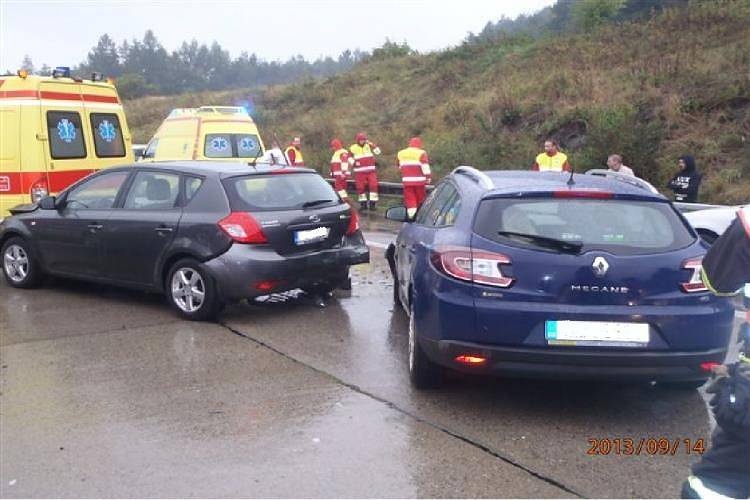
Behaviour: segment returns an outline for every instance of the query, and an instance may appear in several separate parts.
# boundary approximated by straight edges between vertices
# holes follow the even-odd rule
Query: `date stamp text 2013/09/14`
[[[627,456],[634,456],[647,455],[674,456],[678,454],[695,455],[702,455],[706,448],[705,438],[678,438],[656,437],[633,438],[625,437],[617,437],[613,438],[588,438],[589,447],[586,454],[594,456],[622,455]]]

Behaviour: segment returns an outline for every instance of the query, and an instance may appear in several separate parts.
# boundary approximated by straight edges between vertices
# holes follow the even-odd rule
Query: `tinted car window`
[[[223,181],[232,209],[238,211],[266,211],[300,209],[307,203],[316,202],[314,206],[329,206],[333,204],[341,203],[336,193],[330,185],[318,175],[301,173],[297,174],[256,175],[231,178]]]
[[[198,177],[186,176],[185,179],[185,201],[188,202],[192,199],[202,185],[203,183],[203,179]]]
[[[112,208],[115,202],[118,193],[129,174],[128,172],[115,172],[97,176],[90,180],[86,181],[69,192],[66,197],[66,203],[70,208],[81,209],[105,209]]]
[[[76,112],[47,111],[47,126],[51,157],[54,159],[65,159],[84,158],[87,156],[80,115]]]
[[[419,208],[414,221],[418,224],[425,224],[427,217],[430,212],[432,206],[442,190],[447,186],[447,182],[439,185],[428,195],[423,203]]]
[[[204,155],[210,158],[230,158],[233,156],[231,139],[231,134],[207,134],[205,138]]]
[[[506,244],[520,246],[530,246],[513,239],[498,235],[499,231],[528,234],[583,244],[583,251],[602,250],[616,254],[633,255],[667,251],[685,247],[693,242],[694,238],[670,206],[666,203],[620,200],[564,199],[537,198],[520,200],[498,199],[483,200],[478,210],[474,230],[483,237]]]
[[[157,210],[170,209],[174,207],[179,193],[179,176],[175,174],[145,171],[137,174],[132,184],[123,208],[130,209]]]
[[[451,226],[454,224],[460,210],[461,204],[461,199],[460,194],[456,191],[452,197],[443,207],[440,214],[437,219],[435,226]]]
[[[260,156],[261,152],[260,143],[256,135],[248,134],[236,134],[234,138],[237,150],[237,156],[241,158],[254,158]]]
[[[456,192],[455,188],[452,184],[446,183],[444,188],[438,193],[428,210],[425,211],[422,224],[430,226],[436,225],[438,219],[447,203],[450,201]]]
[[[121,157],[125,157],[125,150],[123,138],[119,120],[117,114],[103,113],[92,113],[90,117],[96,156],[102,158]]]

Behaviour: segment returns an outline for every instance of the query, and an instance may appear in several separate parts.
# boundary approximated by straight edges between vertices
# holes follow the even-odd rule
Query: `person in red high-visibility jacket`
[[[378,193],[378,178],[377,176],[375,155],[379,155],[381,151],[379,147],[373,143],[369,141],[365,133],[361,132],[356,135],[356,143],[351,145],[349,149],[350,154],[349,161],[353,171],[360,204],[360,210],[366,210],[368,207],[368,193],[369,195],[369,209],[373,211],[379,198]]]
[[[330,146],[333,153],[330,163],[330,174],[334,180],[334,188],[342,199],[346,202],[348,198],[347,191],[347,181],[350,176],[349,167],[349,151],[343,147],[342,142],[336,138],[330,141]]]
[[[294,137],[294,138],[287,148],[285,150],[285,155],[290,166],[299,167],[303,167],[305,166],[301,150],[301,141],[300,137]]]
[[[407,210],[407,214],[410,219],[414,218],[418,208],[422,203],[426,196],[426,187],[429,183],[431,179],[431,173],[428,156],[425,150],[422,149],[422,143],[421,138],[415,137],[410,139],[408,147],[398,152],[397,157],[397,164],[400,170],[402,179],[404,202]]]

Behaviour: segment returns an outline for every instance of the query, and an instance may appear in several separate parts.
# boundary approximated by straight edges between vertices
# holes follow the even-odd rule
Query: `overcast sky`
[[[555,0],[454,0],[450,1],[408,0],[311,0],[180,1],[69,1],[0,0],[0,71],[17,69],[27,53],[38,69],[43,64],[72,66],[82,62],[101,34],[107,33],[119,44],[123,39],[142,38],[145,31],[150,28],[169,52],[176,49],[182,41],[194,39],[209,44],[215,40],[235,58],[241,51],[254,52],[265,60],[286,59],[299,53],[309,60],[327,55],[336,56],[347,48],[369,50],[382,44],[387,37],[394,41],[407,40],[410,46],[422,52],[456,45],[470,32],[479,32],[487,21],[537,11],[547,5],[553,4]]]

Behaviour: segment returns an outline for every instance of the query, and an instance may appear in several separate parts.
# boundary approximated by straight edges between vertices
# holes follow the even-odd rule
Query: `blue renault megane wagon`
[[[685,387],[698,387],[709,377],[711,367],[724,360],[733,326],[734,309],[731,301],[711,295],[701,280],[701,261],[706,249],[699,236],[667,199],[633,180],[569,174],[507,171],[485,172],[461,166],[444,179],[427,198],[413,221],[407,220],[404,207],[390,208],[387,218],[405,222],[395,242],[386,253],[394,279],[394,299],[409,315],[409,370],[412,383],[419,388],[439,385],[445,368],[472,372],[558,379],[620,379],[664,382]]]

